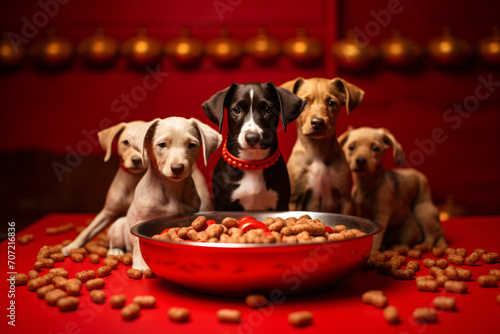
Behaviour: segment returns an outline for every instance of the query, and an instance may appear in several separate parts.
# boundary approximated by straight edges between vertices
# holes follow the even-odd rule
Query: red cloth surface
[[[8,241],[4,241],[0,246],[2,269],[5,275],[1,282],[1,319],[0,332],[5,333],[102,333],[106,332],[121,333],[149,332],[192,333],[293,333],[359,332],[382,333],[462,333],[478,331],[493,332],[499,328],[500,320],[498,316],[500,307],[495,298],[500,292],[500,288],[481,288],[476,281],[477,277],[488,273],[490,269],[500,269],[500,264],[487,265],[480,262],[475,266],[465,267],[473,272],[473,280],[466,282],[469,293],[458,295],[442,291],[436,293],[418,292],[414,281],[397,281],[372,271],[358,273],[328,290],[302,296],[283,298],[280,302],[258,310],[248,308],[242,299],[217,297],[196,293],[174,285],[161,278],[133,280],[125,276],[128,268],[122,265],[109,276],[105,277],[107,301],[103,304],[95,304],[90,301],[89,292],[83,287],[78,310],[64,313],[40,300],[35,293],[29,292],[26,285],[15,288],[15,298],[8,298],[7,271]],[[450,246],[454,248],[464,247],[470,252],[477,248],[484,248],[488,251],[499,252],[500,217],[467,217],[448,220],[443,224]],[[53,245],[76,236],[75,231],[57,236],[46,236],[45,228],[72,222],[81,226],[93,215],[67,214],[52,214],[19,232],[17,236],[29,233],[35,234],[35,241],[26,246],[15,245],[15,271],[26,274],[32,267],[39,248],[44,245]],[[136,295],[154,295],[157,299],[157,308],[141,310],[139,318],[132,321],[123,321],[119,310],[111,309],[109,299],[111,294],[125,294],[129,304]],[[411,316],[414,309],[420,307],[432,307],[432,299],[442,295],[455,297],[458,311],[452,312],[438,312],[438,322],[434,324],[416,324]],[[401,325],[390,325],[385,322],[381,310],[361,302],[361,293],[372,289],[382,289],[391,304],[399,309]],[[292,327],[287,320],[289,312],[307,310],[314,313],[313,325],[299,329]],[[221,308],[233,308],[241,311],[243,321],[239,324],[223,324],[216,319],[216,311]],[[56,267],[64,267],[72,278],[79,270],[96,269],[103,264],[91,264],[87,258],[78,265],[67,258],[64,263],[56,263]],[[191,315],[190,321],[183,324],[172,323],[167,316],[167,310],[173,306],[189,308]],[[9,300],[15,300],[15,328],[8,325],[7,309]],[[416,275],[428,275],[428,269],[423,267]],[[425,253],[424,258],[432,256]],[[202,276],[199,284],[203,284]]]

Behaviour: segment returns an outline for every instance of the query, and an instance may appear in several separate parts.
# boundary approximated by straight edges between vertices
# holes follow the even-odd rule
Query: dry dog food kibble
[[[91,270],[83,270],[85,271],[78,272],[75,276],[75,278],[79,280],[83,283],[87,282],[88,280],[93,279],[97,276],[96,275],[95,271]]]
[[[445,253],[443,249],[438,247],[434,247],[433,249],[432,247],[432,254],[436,257],[443,257]]]
[[[398,309],[394,306],[391,305],[384,308],[383,313],[384,319],[390,324],[395,324],[399,323],[399,314]]]
[[[458,280],[469,280],[471,279],[473,274],[472,273],[469,269],[456,268],[458,276],[457,277]]]
[[[90,262],[93,264],[99,264],[100,260],[100,256],[96,254],[90,254],[89,257]]]
[[[41,277],[37,277],[28,281],[28,290],[33,292],[38,290],[40,288],[48,284],[45,278]]]
[[[408,280],[412,279],[415,275],[415,271],[411,269],[397,269],[392,271],[391,275],[394,279],[403,280]]]
[[[447,259],[449,263],[453,264],[458,265],[460,266],[465,264],[465,259],[461,256],[457,254],[450,254]]]
[[[259,308],[264,306],[267,304],[267,300],[265,296],[261,295],[254,294],[252,295],[248,295],[245,299],[245,304],[250,307],[253,308]]]
[[[50,254],[50,258],[56,262],[64,262],[65,258],[65,255],[62,253],[52,253],[54,254]]]
[[[422,254],[423,253],[419,250],[413,249],[409,251],[408,250],[407,257],[414,259],[420,259]]]
[[[425,276],[420,276],[416,277],[416,281],[427,280],[434,280],[434,276],[430,275],[423,275]]]
[[[481,257],[482,262],[486,264],[493,264],[499,262],[499,254],[491,252],[489,253],[483,254]]]
[[[36,292],[38,296],[39,299],[45,299],[45,295],[49,292],[56,289],[56,288],[53,284],[49,284],[51,285],[44,286],[36,290]]]
[[[107,276],[111,274],[112,268],[106,265],[105,266],[99,267],[96,272],[98,277],[103,277]]]
[[[67,296],[69,297],[64,297],[60,299],[57,301],[57,305],[61,311],[66,312],[64,311],[69,311],[76,310],[78,307],[79,303],[79,299],[75,297],[71,296]]]
[[[429,271],[432,276],[436,277],[440,275],[441,274],[443,274],[444,270],[442,268],[438,267],[431,267]]]
[[[125,320],[132,320],[138,317],[138,316],[140,312],[140,306],[134,303],[132,303],[122,308],[121,315],[122,313],[122,318]]]
[[[103,259],[103,265],[105,265],[109,267],[113,270],[117,268],[119,265],[119,260],[111,257],[107,257]]]
[[[428,308],[416,308],[413,313],[413,317],[417,322],[424,323],[433,323],[437,321],[437,315],[436,310]]]
[[[453,280],[457,279],[458,275],[458,273],[455,267],[451,266],[448,266],[445,270],[444,268],[443,274],[449,278],[451,280]]]
[[[45,294],[45,299],[48,305],[50,306],[54,306],[56,305],[58,300],[67,296],[66,292],[60,289],[57,289],[50,291]]]
[[[179,322],[179,323],[188,321],[190,316],[190,314],[189,310],[185,308],[173,307],[168,310],[167,314],[170,320],[175,322]]]
[[[483,276],[479,276],[477,279],[478,284],[482,287],[497,287],[498,285],[498,280],[496,276],[490,275],[481,275]]]
[[[456,254],[464,258],[467,257],[467,250],[464,248],[457,248],[455,251]]]
[[[464,263],[469,266],[471,266],[475,264],[475,263],[479,261],[481,256],[478,253],[474,252],[467,257],[465,259]]]
[[[379,308],[384,308],[386,307],[388,302],[386,297],[384,296],[383,291],[379,290],[372,290],[366,292],[362,295],[362,299],[363,303],[372,305]]]
[[[65,288],[68,295],[73,296],[79,296],[82,288],[82,282],[78,279],[74,278],[72,279],[68,279],[65,284]]]
[[[449,279],[446,275],[442,274],[439,274],[435,279],[439,286],[440,287],[444,287],[444,285]]]
[[[497,279],[500,279],[500,269],[491,269],[489,273],[489,275],[492,275],[497,277]]]
[[[448,266],[448,261],[445,259],[441,259],[437,261],[436,262],[436,266],[442,269],[446,269]]]
[[[451,297],[439,296],[434,299],[433,302],[434,307],[439,310],[452,311],[456,310],[456,303],[455,299]]]
[[[437,281],[428,279],[424,280],[417,280],[416,283],[417,288],[419,291],[430,292],[436,292],[439,290],[439,286]]]
[[[104,303],[106,296],[106,294],[101,290],[93,290],[90,292],[90,296],[93,302],[96,303]]]
[[[154,308],[156,305],[156,298],[153,296],[136,296],[133,300],[134,303],[139,305],[142,308]]]
[[[143,272],[144,277],[149,278],[155,278],[156,276],[154,272],[149,268],[147,268],[144,272],[144,274]]]
[[[474,252],[475,253],[477,253],[480,257],[487,252],[486,251],[485,249],[477,248],[479,249],[475,249]]]
[[[118,309],[124,307],[124,306],[126,302],[126,296],[122,294],[118,294],[120,295],[113,295],[110,299],[110,303],[112,308]]]
[[[39,277],[38,271],[34,270],[30,270],[28,273],[28,276],[29,280]]]
[[[131,268],[127,270],[127,274],[129,278],[135,279],[137,280],[141,279],[143,275],[142,271],[135,269]]]
[[[323,242],[341,240],[359,237],[367,234],[357,229],[349,229],[345,226],[336,226],[328,232],[326,225],[317,219],[313,219],[308,216],[299,217],[299,219],[291,217],[284,220],[280,218],[266,218],[263,223],[252,218],[248,218],[239,222],[236,218],[230,217],[224,218],[220,224],[215,223],[211,224],[207,224],[206,216],[198,216],[191,224],[189,228],[183,227],[171,228],[161,234],[154,235],[153,238],[180,242],[189,241],[200,242],[243,243],[296,243]]]
[[[27,285],[28,281],[28,277],[26,274],[20,273],[21,274],[17,274],[13,275],[15,280],[15,286]]]
[[[28,234],[17,237],[17,240],[20,245],[26,245],[33,241],[34,241],[34,235],[32,234]]]
[[[424,259],[422,263],[423,263],[423,264],[426,268],[430,268],[436,265],[436,261],[432,259],[428,258],[427,258],[425,259]]]
[[[217,317],[219,321],[224,322],[235,323],[239,323],[241,318],[241,312],[237,310],[231,309],[221,309],[217,311]]]
[[[59,289],[66,289],[66,284],[68,280],[68,279],[65,278],[61,276],[55,276],[52,280],[52,284],[53,284]]]
[[[82,263],[84,259],[84,255],[83,255],[79,253],[74,253],[70,254],[70,256],[73,262],[78,263]]]
[[[105,285],[105,281],[101,278],[98,278],[89,280],[85,283],[86,285],[86,287],[89,291],[99,289],[103,289]]]
[[[462,294],[467,292],[467,286],[465,283],[456,281],[447,281],[444,283],[444,287],[446,291],[454,293]]]
[[[294,326],[296,327],[300,327],[307,326],[311,324],[313,320],[313,315],[311,312],[307,311],[296,311],[298,312],[293,312],[289,314],[288,319],[289,323]]]

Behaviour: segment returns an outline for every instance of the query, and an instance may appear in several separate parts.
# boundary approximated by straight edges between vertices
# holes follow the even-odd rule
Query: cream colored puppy
[[[90,240],[120,217],[125,215],[133,199],[135,188],[147,168],[147,162],[143,161],[142,154],[135,149],[130,144],[130,134],[147,123],[143,121],[134,121],[127,123],[121,123],[110,127],[98,133],[99,142],[106,153],[104,160],[105,162],[110,159],[114,140],[117,139],[117,148],[120,162],[120,166],[108,190],[105,203],[103,208],[96,216],[93,220],[77,237],[74,241],[62,249],[63,254],[68,256],[70,250],[81,247]]]
[[[384,153],[392,145],[396,165],[401,166],[405,160],[405,156],[401,146],[387,129],[362,127],[357,129],[347,131],[338,138],[339,142],[343,149],[353,175],[354,183],[352,195],[358,215],[379,222],[383,227],[383,231],[374,236],[373,250],[378,250],[383,244],[388,246],[397,243],[402,243],[411,246],[424,242],[444,249],[447,245],[443,230],[440,224],[438,210],[432,201],[430,189],[426,177],[419,171],[412,169],[385,170],[382,165]]]
[[[130,233],[130,228],[140,222],[161,217],[184,214],[199,211],[201,201],[192,176],[193,172],[196,168],[195,163],[202,148],[205,165],[209,156],[216,151],[222,140],[222,136],[216,131],[207,125],[194,118],[170,117],[162,120],[158,119],[146,124],[132,134],[130,142],[149,162],[149,167],[146,173],[136,187],[135,195],[126,216],[116,221],[111,227],[108,233],[110,240],[110,253],[117,254],[116,246],[133,252],[133,268],[144,271],[148,267],[141,255],[139,245],[139,239]]]

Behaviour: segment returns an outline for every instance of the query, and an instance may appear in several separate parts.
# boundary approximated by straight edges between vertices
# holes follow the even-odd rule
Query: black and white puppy
[[[277,132],[280,114],[285,132],[287,125],[297,118],[305,107],[307,102],[286,89],[275,86],[272,82],[262,83],[233,84],[229,87],[215,94],[207,101],[202,104],[208,118],[218,126],[221,133],[224,116],[224,109],[227,109],[228,128],[227,139],[224,145],[222,156],[214,169],[213,178],[213,190],[216,210],[227,211],[288,210],[290,195],[290,182],[285,162],[279,151]]]

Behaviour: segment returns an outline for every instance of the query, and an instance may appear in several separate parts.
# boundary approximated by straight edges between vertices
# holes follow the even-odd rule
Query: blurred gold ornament
[[[87,65],[101,67],[111,66],[117,58],[119,49],[118,40],[104,34],[104,28],[98,28],[93,36],[86,38],[79,44],[78,51]]]
[[[206,46],[206,50],[208,55],[212,58],[217,65],[224,67],[229,67],[236,66],[240,61],[242,57],[243,53],[243,47],[241,43],[237,40],[230,37],[229,32],[227,28],[223,28],[220,33],[220,37],[209,41]]]
[[[4,32],[3,35],[2,40],[0,40],[0,70],[12,70],[17,68],[21,66],[24,62],[26,54],[26,48],[21,44],[14,46],[8,38],[7,36],[7,32]]]
[[[255,61],[262,65],[270,65],[276,62],[279,57],[281,53],[281,46],[278,40],[269,36],[266,28],[259,28],[257,36],[247,41],[245,45],[245,49],[246,53],[250,55]]]
[[[447,195],[446,196],[445,203],[442,204],[438,206],[440,221],[444,221],[454,217],[457,217],[464,216],[467,212],[466,208],[460,205],[456,204],[454,196],[455,195],[449,194]]]
[[[160,61],[162,54],[162,44],[159,39],[147,35],[147,28],[140,27],[136,36],[131,37],[124,42],[121,49],[122,54],[126,57],[128,64],[134,67],[138,67],[142,68],[147,66],[156,64]]]
[[[171,57],[174,63],[179,66],[188,68],[195,67],[199,64],[203,57],[204,50],[203,47],[203,43],[198,39],[194,38],[190,36],[190,32],[188,28],[183,28],[180,33],[180,37],[172,39],[166,44],[165,51],[167,56]]]
[[[61,37],[57,37],[56,34],[55,29],[52,28],[48,30],[48,37],[35,44],[32,50],[32,54],[36,65],[43,68],[54,69],[65,67],[70,65],[74,57],[75,52],[73,44],[68,39]]]
[[[492,36],[481,39],[478,44],[478,51],[481,58],[484,62],[490,65],[496,66],[500,66],[500,32],[498,27],[494,27]]]
[[[307,36],[307,31],[303,28],[299,28],[297,31],[297,36],[289,39],[285,41],[283,46],[284,52],[296,65],[303,66],[309,66],[318,64],[321,60],[323,53],[323,47],[320,41],[316,39]]]
[[[378,55],[377,50],[372,46],[368,44],[367,45],[363,45],[357,41],[355,31],[349,29],[346,38],[337,41],[332,47],[332,52],[338,63],[342,68],[355,71],[365,70],[371,66]]]
[[[422,54],[422,48],[415,42],[402,36],[401,30],[394,30],[391,38],[387,39],[381,43],[380,48],[381,56],[388,65],[395,67],[408,67],[414,65],[418,60]]]
[[[443,66],[454,67],[460,66],[465,64],[472,54],[472,50],[468,42],[453,35],[449,27],[443,27],[443,35],[432,39],[428,44],[428,50],[433,60],[438,64]]]

